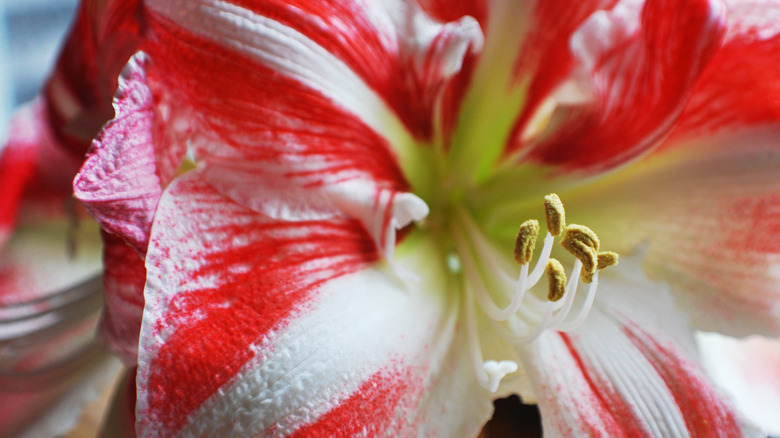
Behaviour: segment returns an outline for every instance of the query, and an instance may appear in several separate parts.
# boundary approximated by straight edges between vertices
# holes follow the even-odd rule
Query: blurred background
[[[33,98],[49,71],[54,61],[62,36],[66,31],[76,8],[77,0],[0,0],[0,138],[4,138],[7,122],[13,108]]]

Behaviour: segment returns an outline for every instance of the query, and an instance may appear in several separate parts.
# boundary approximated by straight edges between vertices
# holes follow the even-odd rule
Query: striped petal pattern
[[[593,222],[608,232],[602,242],[622,251],[646,251],[625,277],[606,278],[592,314],[582,329],[568,333],[545,332],[537,343],[518,347],[524,360],[517,379],[499,387],[539,399],[547,434],[563,436],[715,436],[756,435],[698,368],[685,310],[699,327],[776,333],[775,250],[760,244],[776,230],[773,139],[777,138],[770,72],[746,97],[771,96],[752,108],[728,88],[752,82],[739,75],[734,53],[744,50],[747,70],[758,73],[774,59],[774,35],[751,18],[753,9],[738,2],[648,0],[586,1],[560,15],[555,2],[457,1],[148,0],[143,2],[86,2],[65,55],[48,89],[49,117],[59,142],[77,144],[107,118],[107,97],[124,59],[136,53],[121,75],[114,101],[115,115],[96,138],[73,187],[104,228],[107,300],[103,332],[112,349],[128,363],[137,363],[137,433],[141,436],[472,436],[489,415],[491,395],[477,384],[481,349],[506,345],[480,316],[472,329],[460,320],[470,309],[450,238],[452,212],[462,210],[495,237],[494,221],[515,230],[529,202],[523,195],[596,175],[571,192],[575,210],[595,209]],[[672,213],[687,206],[699,209],[683,221]],[[667,280],[672,288],[644,280],[644,272]],[[748,230],[757,234],[742,245],[730,244]],[[647,167],[631,168],[630,162],[649,155]],[[83,80],[73,74],[82,62],[88,73]],[[748,284],[758,293],[748,296],[740,288]],[[695,254],[678,261],[681,248]],[[733,144],[752,144],[738,152]]]
[[[614,276],[603,278],[596,310],[590,314],[587,322],[576,334],[548,333],[526,356],[526,363],[533,374],[546,436],[599,436],[708,437],[761,436],[760,432],[741,419],[734,407],[715,389],[697,364],[691,335],[684,314],[676,309],[668,290],[663,284],[636,280],[642,276],[637,260],[631,260]],[[566,392],[555,389],[565,386]]]
[[[281,222],[249,210],[220,195],[193,173],[175,180],[163,196],[156,217],[146,263],[149,272],[138,371],[140,436],[274,435],[316,436],[318,430],[345,436],[362,429],[371,434],[406,434],[439,426],[442,414],[435,404],[449,393],[465,391],[464,386],[441,387],[439,383],[460,377],[457,345],[452,306],[441,302],[447,295],[423,293],[415,288],[403,290],[389,271],[370,267],[378,256],[369,236],[357,223],[347,220]],[[453,423],[437,432],[447,436],[446,430],[473,432],[489,413],[489,400],[483,397],[474,410],[466,404],[446,413]],[[439,287],[440,276],[429,275],[421,288]],[[371,332],[375,341],[365,344],[363,338]],[[404,412],[418,412],[419,418],[408,417]]]

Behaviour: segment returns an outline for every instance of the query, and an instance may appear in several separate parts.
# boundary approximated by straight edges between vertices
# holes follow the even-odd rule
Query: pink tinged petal
[[[126,365],[134,366],[137,362],[138,346],[142,320],[144,303],[143,293],[146,277],[146,271],[143,260],[133,248],[129,246],[119,237],[103,232],[104,256],[104,272],[103,277],[104,289],[104,307],[99,329],[101,337],[107,349],[122,360]]]
[[[159,15],[151,23],[160,44],[149,47],[154,57],[153,70],[168,82],[164,83],[172,99],[196,111],[192,124],[201,128],[191,139],[191,146],[204,171],[204,176],[221,191],[237,201],[267,215],[287,220],[320,219],[345,215],[360,219],[369,230],[383,254],[390,256],[395,231],[393,219],[401,226],[406,225],[395,213],[408,205],[408,187],[388,142],[360,118],[342,108],[304,82],[313,71],[304,70],[290,78],[265,65],[283,60],[265,58],[273,55],[268,47],[258,46],[259,54],[251,52],[246,56],[182,28]],[[273,21],[249,14],[245,26],[257,26],[257,32],[290,32]],[[413,220],[420,220],[428,211],[419,199],[412,206]],[[237,32],[235,23],[220,23],[227,30],[234,28],[236,34],[221,35],[225,38],[243,37],[250,32]],[[291,75],[288,65],[272,65]],[[282,49],[308,52],[300,47]],[[269,42],[272,46],[283,44],[276,40]],[[315,57],[307,63],[321,61]],[[189,24],[185,17],[177,17]]]
[[[774,436],[780,435],[780,419],[777,414],[780,410],[780,340],[756,337],[752,337],[740,340],[716,334],[708,333],[698,337],[704,363],[712,378],[734,397],[735,401],[747,418],[764,428],[765,431]]]
[[[489,397],[466,397],[477,385],[464,377],[467,349],[455,347],[456,312],[448,311],[449,295],[419,290],[404,290],[389,272],[369,267],[378,257],[370,238],[356,221],[342,220],[285,222],[269,219],[223,198],[196,175],[182,176],[169,187],[160,204],[147,259],[147,298],[139,364],[139,436],[286,436],[297,430],[302,436],[322,429],[337,437],[356,430],[374,431],[378,434],[405,435],[417,430],[427,431],[426,436],[473,434],[490,413]],[[447,400],[466,400],[446,411],[458,413],[451,417],[440,409]],[[362,409],[351,410],[358,403]]]
[[[695,82],[720,44],[724,30],[721,6],[707,1],[688,2],[682,9],[676,1],[648,1],[641,10],[635,1],[623,1],[610,11],[594,13],[573,37],[572,46],[591,85],[594,99],[592,104],[569,110],[564,119],[554,122],[543,137],[527,151],[527,159],[564,169],[591,172],[604,171],[638,156],[656,145],[670,129],[683,107]]]
[[[73,184],[76,198],[83,202],[91,213],[106,231],[121,237],[141,254],[145,253],[153,215],[163,187],[172,177],[175,162],[181,162],[187,146],[183,139],[173,142],[157,132],[166,121],[161,121],[146,79],[146,57],[141,53],[132,58],[122,73],[114,102],[116,116],[103,129],[95,140],[87,158]],[[170,132],[177,129],[174,123],[165,129]]]
[[[45,87],[44,96],[48,106],[51,126],[56,139],[78,158],[82,157],[102,125],[112,117],[111,100],[117,85],[117,77],[130,56],[138,49],[140,34],[140,20],[142,4],[140,0],[86,0],[81,2],[70,34],[65,42],[52,75]]]
[[[629,261],[616,276],[605,275],[601,279],[596,306],[583,326],[574,333],[551,333],[544,335],[526,358],[525,362],[535,384],[534,391],[538,395],[545,433],[555,436],[644,436],[707,437],[762,436],[740,417],[728,401],[707,379],[695,360],[692,337],[683,314],[675,308],[667,288],[643,280],[638,261]]]
[[[598,205],[598,209],[587,222],[596,229],[611,230],[601,236],[602,244],[623,253],[647,243],[644,265],[649,275],[664,280],[671,285],[678,304],[690,313],[695,328],[738,336],[753,334],[780,335],[780,289],[777,269],[780,250],[774,243],[780,228],[780,186],[777,175],[780,158],[777,145],[780,129],[765,127],[735,131],[726,130],[710,136],[697,138],[673,146],[612,177],[609,186],[601,185],[591,192],[582,192],[571,204],[572,209]]]

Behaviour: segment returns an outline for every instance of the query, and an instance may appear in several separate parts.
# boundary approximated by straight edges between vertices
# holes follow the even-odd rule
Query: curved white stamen
[[[491,246],[477,225],[473,221],[468,214],[462,211],[458,212],[463,221],[466,232],[475,246],[480,258],[490,270],[492,274],[507,284],[515,284],[514,280],[501,268],[501,261],[495,255],[497,252]]]
[[[474,293],[479,304],[485,314],[492,319],[498,321],[504,321],[515,315],[517,311],[521,309],[522,300],[528,288],[525,280],[527,276],[528,266],[524,265],[521,269],[521,273],[513,299],[507,307],[503,308],[499,307],[488,293],[484,282],[474,259],[466,246],[466,242],[456,232],[455,240],[459,253],[464,255],[461,259],[465,275],[474,289]]]
[[[502,378],[506,375],[517,370],[518,366],[516,362],[510,361],[503,361],[497,362],[492,360],[488,361],[484,361],[476,325],[476,317],[474,313],[474,299],[472,294],[466,291],[467,298],[466,309],[466,327],[473,368],[478,382],[486,389],[492,393],[496,392]]]
[[[538,259],[533,271],[531,273],[528,280],[529,288],[534,286],[541,278],[544,273],[546,265],[550,257],[551,252],[554,240],[554,237],[548,231],[544,241],[544,245]]]
[[[536,339],[548,328],[544,322],[550,319],[554,309],[553,303],[548,301],[545,306],[544,316],[540,320],[531,330],[532,331],[520,336],[516,329],[512,328],[512,333],[507,333],[503,330],[498,333],[507,340],[516,344],[526,344]]]
[[[479,275],[469,276],[480,283],[478,291],[479,302],[488,315],[493,319],[501,321],[506,320],[519,312],[521,317],[532,318],[532,314],[522,305],[526,292],[532,288],[540,279],[550,255],[554,238],[548,233],[542,253],[533,272],[540,272],[536,276],[535,280],[529,281],[528,264],[521,266],[521,272],[516,281],[501,268],[501,262],[493,255],[497,252],[491,248],[489,243],[478,227],[466,213],[459,211],[465,226],[465,230],[476,249],[480,259],[494,277],[502,283],[501,291],[506,291],[511,298],[510,304],[504,309],[499,308],[488,294]],[[544,304],[535,299],[525,301],[527,306],[539,310]],[[474,268],[473,273],[478,274]]]
[[[592,307],[595,297],[598,284],[598,271],[596,271],[593,276],[591,283],[589,285],[585,302],[574,319],[570,321],[566,321],[553,327],[560,331],[570,331],[576,329],[584,322]]]
[[[415,282],[419,281],[419,277],[411,271],[403,268],[396,264],[393,257],[396,244],[397,230],[402,228],[413,222],[418,222],[425,218],[429,214],[430,210],[426,202],[415,194],[406,192],[394,196],[392,202],[392,215],[389,225],[385,230],[384,239],[384,256],[394,274],[404,283]],[[381,226],[381,221],[376,222]]]
[[[526,334],[519,336],[516,329],[512,329],[513,333],[499,332],[500,335],[509,341],[518,344],[523,344],[531,342],[540,336],[545,330],[553,328],[563,320],[570,310],[573,303],[582,267],[582,263],[578,260],[576,260],[570,277],[566,287],[563,303],[558,302],[556,303],[548,301],[545,306],[544,316],[536,323],[531,331]],[[557,313],[553,313],[556,309]]]

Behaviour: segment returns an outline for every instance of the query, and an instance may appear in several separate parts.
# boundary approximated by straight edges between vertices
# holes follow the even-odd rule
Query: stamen
[[[554,237],[548,232],[544,241],[544,245],[534,268],[530,275],[528,277],[529,288],[535,286],[541,278],[544,272],[552,250],[552,246],[554,242]]]
[[[540,227],[538,221],[532,219],[526,221],[521,225],[517,235],[514,250],[514,258],[517,263],[521,265],[526,265],[531,261],[536,244]]]
[[[561,234],[566,226],[565,221],[565,212],[562,201],[560,199],[557,194],[553,193],[545,196],[545,207],[547,227],[548,232],[553,236],[557,236]]]
[[[552,302],[558,302],[564,295],[566,288],[567,278],[563,267],[557,259],[550,258],[546,266],[546,270],[549,286],[547,299]]]
[[[582,307],[575,318],[569,322],[565,322],[554,327],[557,331],[570,331],[576,329],[583,323],[590,311],[594,302],[598,283],[598,270],[593,275],[593,280],[589,285],[585,301]]]
[[[595,233],[586,226],[572,224],[566,227],[564,235],[561,241],[561,246],[583,263],[583,282],[590,283],[592,275],[595,271],[597,267],[597,253],[600,243]]]
[[[607,251],[603,252],[597,254],[597,269],[600,270],[604,269],[608,267],[613,266],[618,264],[619,256],[616,252]]]
[[[599,253],[597,255],[597,265],[595,273],[587,273],[583,272],[583,278],[585,283],[590,283],[598,271],[618,264],[619,257],[617,253],[609,251],[605,252]]]
[[[459,253],[463,254],[461,260],[464,273],[469,282],[472,286],[474,294],[480,307],[485,314],[493,320],[498,321],[503,321],[509,319],[520,308],[524,294],[527,289],[524,282],[523,271],[527,276],[527,264],[521,271],[520,285],[509,305],[505,308],[499,308],[488,292],[484,281],[480,273],[476,262],[468,249],[467,244],[457,232],[454,236],[454,242]]]
[[[518,344],[525,344],[533,341],[543,334],[545,330],[555,327],[562,322],[569,312],[572,306],[576,292],[578,280],[583,264],[578,260],[576,260],[573,268],[572,275],[565,284],[565,298],[562,304],[556,303],[549,301],[545,304],[544,314],[528,333],[518,336],[518,330],[513,328],[511,334],[503,331],[499,331],[500,335],[509,341]],[[554,315],[553,313],[556,309],[560,309]]]
[[[497,362],[493,360],[484,361],[480,342],[476,324],[476,317],[474,311],[474,299],[472,294],[467,292],[466,315],[466,327],[469,345],[471,352],[472,365],[478,381],[482,387],[493,393],[497,391],[501,380],[504,376],[519,369],[517,363],[512,361],[503,361]]]

